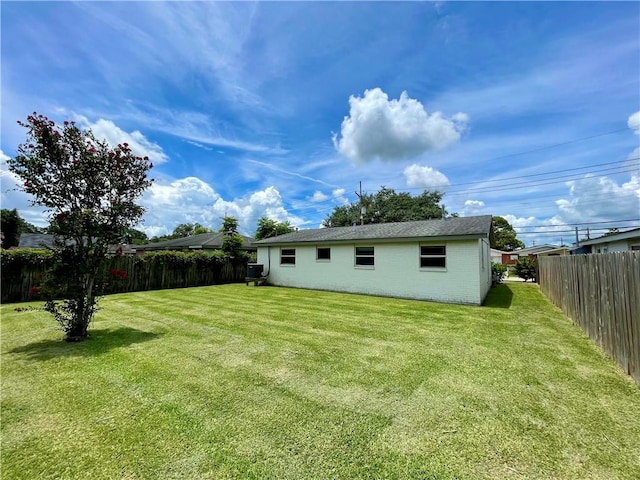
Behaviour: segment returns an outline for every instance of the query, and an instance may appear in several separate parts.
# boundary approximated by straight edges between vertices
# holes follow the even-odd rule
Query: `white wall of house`
[[[487,240],[457,240],[456,241],[388,243],[364,242],[366,243],[271,246],[269,259],[269,247],[258,246],[258,263],[262,264],[269,275],[269,282],[274,285],[390,296],[456,303],[481,304],[491,285],[490,254]],[[446,245],[446,268],[420,268],[420,245],[428,246]],[[355,266],[355,246],[374,246],[375,266]],[[295,248],[295,265],[280,265],[281,248]],[[317,247],[330,247],[331,260],[316,260]]]
[[[636,238],[631,239],[626,239],[610,242],[599,243],[591,245],[592,253],[603,253],[622,252],[632,250],[635,245],[637,250],[640,245],[640,239]]]

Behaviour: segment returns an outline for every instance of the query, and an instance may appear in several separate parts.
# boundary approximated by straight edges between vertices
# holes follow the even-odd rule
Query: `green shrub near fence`
[[[104,294],[210,285],[244,281],[246,273],[247,255],[231,258],[219,250],[192,252],[166,251],[148,252],[140,256],[132,256],[110,257],[104,268],[102,277],[104,281]],[[53,260],[53,252],[41,249],[1,250],[1,277],[2,303],[37,300],[37,292],[42,274]]]

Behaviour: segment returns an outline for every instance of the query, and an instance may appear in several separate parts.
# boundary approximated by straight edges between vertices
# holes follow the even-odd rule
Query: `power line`
[[[618,164],[623,164],[631,160],[638,160],[640,157],[635,158],[630,158],[623,160],[608,162],[586,166],[545,172],[511,177],[504,177],[496,179],[482,180],[478,181],[453,184],[431,186],[429,189],[445,188],[487,183],[494,182],[502,182],[508,180],[516,180],[524,178],[528,178],[538,176],[542,176],[568,172],[570,171],[583,170],[603,166]],[[427,188],[421,187],[407,187],[402,190],[424,190]],[[598,171],[583,172],[580,174],[597,173],[603,171],[598,169]],[[617,168],[627,168],[622,166]]]
[[[544,227],[567,226],[580,226],[584,225],[607,224],[614,223],[631,222],[640,221],[640,218],[633,218],[635,219],[615,220],[607,221],[587,222],[573,223],[555,224],[535,225],[519,226],[513,228],[532,228]]]
[[[559,183],[563,183],[567,181],[581,181],[592,178],[591,177],[573,178],[570,176],[557,177],[554,179],[545,179],[535,183],[520,182],[506,187],[494,188],[496,187],[483,187],[449,192],[445,192],[446,195],[464,195],[469,193],[467,192],[499,192],[507,190],[520,189],[527,187],[531,188],[541,186]],[[626,168],[613,172],[608,173],[623,173],[637,171],[637,168],[633,167],[629,168]],[[590,173],[598,173],[596,172],[587,172]]]
[[[523,155],[557,147],[592,139],[617,133],[628,130],[627,128],[619,129],[590,136],[572,140],[550,145],[522,152],[495,157],[485,161],[493,161],[511,157]]]

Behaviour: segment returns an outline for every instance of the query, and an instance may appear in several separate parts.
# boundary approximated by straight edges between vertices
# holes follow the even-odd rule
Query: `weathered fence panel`
[[[550,257],[539,257],[539,283],[542,292],[569,317],[586,332],[588,336],[610,356],[640,385],[640,252],[630,251],[600,254]]]
[[[124,256],[122,257],[112,257],[105,267],[102,277],[109,279],[103,286],[105,294],[152,290],[167,289],[244,282],[247,267],[246,261],[240,261],[226,260],[204,264],[196,262],[184,265],[174,265],[164,262],[146,262],[135,256]],[[38,299],[37,295],[31,291],[40,285],[43,268],[31,266],[24,266],[18,271],[10,271],[2,270],[1,287],[1,293],[2,303],[29,301]],[[126,271],[126,276],[111,275],[110,271]]]

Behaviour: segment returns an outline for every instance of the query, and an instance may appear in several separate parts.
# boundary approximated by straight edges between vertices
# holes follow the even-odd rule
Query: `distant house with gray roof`
[[[198,250],[210,250],[221,249],[224,238],[224,233],[221,232],[217,233],[206,233],[189,236],[136,246],[137,253],[142,253],[150,251],[165,250],[191,251]],[[256,249],[253,244],[254,238],[241,235],[243,240],[242,249],[248,251],[255,251]]]
[[[20,235],[18,248],[50,249],[54,246],[54,242],[55,236],[51,234],[40,234],[24,233]],[[124,244],[120,245],[110,245],[108,250],[110,254],[129,255],[136,253],[135,245],[127,245]]]
[[[270,284],[284,286],[430,300],[451,303],[481,305],[491,285],[489,236],[492,217],[483,216],[440,219],[302,230],[254,242],[257,249],[258,263],[264,265],[264,272]]]

